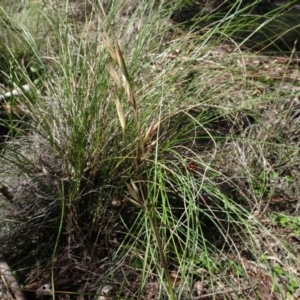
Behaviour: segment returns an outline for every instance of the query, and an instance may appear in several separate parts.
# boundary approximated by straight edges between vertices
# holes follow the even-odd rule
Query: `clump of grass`
[[[224,19],[222,27],[212,28],[208,27],[199,35],[192,31],[184,33],[164,18],[173,12],[151,1],[139,4],[131,18],[125,19],[125,32],[130,32],[140,10],[145,14],[136,32],[122,40],[122,32],[116,32],[111,20],[117,20],[122,11],[122,2],[115,1],[106,12],[100,2],[93,6],[91,16],[86,16],[84,26],[73,25],[68,13],[57,15],[60,25],[49,19],[45,21],[53,33],[44,44],[51,45],[56,38],[57,44],[46,53],[52,54],[44,58],[38,50],[34,40],[25,27],[20,28],[19,35],[25,38],[34,58],[42,67],[43,72],[38,87],[23,68],[19,55],[11,48],[11,54],[15,62],[9,74],[21,73],[31,86],[30,92],[10,99],[11,104],[21,103],[26,118],[22,119],[27,129],[5,143],[3,151],[3,184],[8,185],[15,196],[14,204],[23,208],[22,220],[25,241],[30,232],[33,240],[24,247],[41,259],[53,258],[44,265],[52,270],[52,280],[60,274],[67,275],[58,265],[79,263],[86,273],[100,265],[104,270],[96,274],[100,277],[98,293],[102,293],[103,282],[115,284],[115,296],[141,299],[152,294],[158,299],[169,299],[199,297],[209,294],[215,299],[218,295],[229,298],[261,298],[263,293],[272,294],[272,287],[278,295],[283,284],[279,280],[270,255],[270,245],[277,244],[279,253],[288,254],[287,260],[283,262],[285,277],[292,276],[291,266],[298,261],[293,251],[270,230],[264,224],[265,201],[272,199],[275,188],[270,179],[270,172],[276,170],[279,177],[287,176],[288,169],[282,155],[295,158],[298,154],[297,142],[277,132],[283,125],[270,114],[283,106],[282,117],[293,125],[295,118],[290,100],[273,101],[279,97],[294,97],[290,91],[280,92],[284,83],[280,81],[270,87],[270,79],[262,70],[259,78],[246,61],[258,59],[248,52],[241,52],[238,44],[225,43],[226,29],[235,19]],[[23,84],[19,77],[7,76],[17,87]],[[10,131],[19,129],[19,123],[10,122]],[[12,229],[5,237],[16,235]],[[95,30],[87,40],[92,25]],[[291,126],[293,133],[296,139],[296,128]],[[264,286],[257,282],[264,277]],[[19,251],[23,253],[24,239]],[[274,126],[265,127],[270,121]],[[67,251],[68,256],[59,253]]]

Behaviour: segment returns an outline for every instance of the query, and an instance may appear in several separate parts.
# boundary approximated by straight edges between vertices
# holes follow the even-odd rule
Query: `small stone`
[[[39,288],[38,288],[36,292],[37,296],[37,298],[41,298],[49,296],[52,296],[53,295],[52,288],[50,284],[45,284],[43,285]]]

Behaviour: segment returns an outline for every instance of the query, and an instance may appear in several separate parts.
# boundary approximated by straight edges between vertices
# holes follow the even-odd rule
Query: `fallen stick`
[[[0,100],[2,100],[8,98],[12,96],[18,96],[22,95],[24,91],[26,92],[30,90],[30,86],[31,85],[27,84],[25,85],[24,85],[20,88],[15,89],[11,91],[0,95]]]
[[[0,255],[0,275],[3,276],[7,284],[14,296],[16,300],[26,300],[26,298],[21,288],[11,270],[6,262],[3,257],[3,256]]]

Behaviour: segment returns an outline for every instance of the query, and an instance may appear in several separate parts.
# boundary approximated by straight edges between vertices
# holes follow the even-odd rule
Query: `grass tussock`
[[[108,5],[102,2],[80,4],[74,2],[41,6],[37,3],[25,4],[16,10],[1,11],[0,22],[5,25],[2,34],[6,42],[1,45],[1,85],[4,92],[19,90],[10,96],[1,97],[1,227],[0,238],[3,253],[24,284],[54,282],[62,278],[71,278],[74,283],[68,290],[95,297],[109,293],[108,297],[142,299],[287,299],[295,296],[299,290],[297,267],[299,263],[298,237],[299,212],[299,78],[297,51],[293,48],[287,57],[282,53],[271,56],[254,53],[244,48],[248,37],[236,37],[231,28],[243,28],[241,21],[247,17],[245,7],[234,5],[222,19],[214,20],[220,11],[216,7],[208,15],[204,7],[195,21],[184,26],[169,20],[183,9],[179,0],[170,7],[162,2],[142,1],[137,4],[114,1]],[[264,17],[274,18],[285,10],[283,6]],[[32,29],[38,15],[39,33]],[[33,14],[34,18],[17,19],[24,14]]]

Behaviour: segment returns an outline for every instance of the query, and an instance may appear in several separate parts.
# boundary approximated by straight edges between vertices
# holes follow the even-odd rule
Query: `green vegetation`
[[[19,89],[19,94],[0,99],[1,169],[0,238],[1,250],[23,285],[40,280],[52,282],[69,276],[78,281],[75,292],[89,280],[91,286],[84,291],[93,298],[105,293],[105,287],[111,286],[110,299],[200,299],[206,295],[206,299],[269,299],[273,293],[280,299],[294,298],[300,285],[296,267],[299,263],[299,216],[299,74],[296,48],[286,49],[278,48],[272,56],[259,55],[260,40],[255,46],[255,53],[246,48],[249,35],[235,35],[254,19],[243,6],[236,4],[218,19],[219,11],[215,8],[208,12],[204,9],[184,26],[170,20],[175,11],[182,11],[183,1],[173,1],[171,6],[157,0],[133,2],[113,1],[103,8],[102,1],[81,3],[65,1],[45,4],[33,0],[12,6],[3,0],[0,18],[2,26],[0,50],[0,82],[3,93]],[[273,20],[282,15],[287,7],[283,6],[264,16]]]

